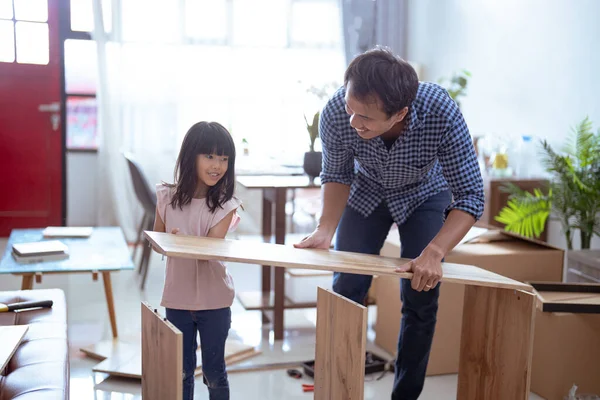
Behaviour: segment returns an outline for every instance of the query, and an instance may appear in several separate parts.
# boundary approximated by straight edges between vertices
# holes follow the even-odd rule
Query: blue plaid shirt
[[[345,110],[345,88],[340,88],[327,103],[322,112],[319,129],[322,143],[323,165],[320,183],[337,182],[351,186],[348,205],[367,218],[384,199],[396,224],[402,225],[418,206],[431,196],[450,188],[453,195],[453,201],[445,211],[445,217],[451,209],[462,210],[479,219],[483,213],[484,203],[483,181],[468,128],[458,107],[443,88],[433,83],[420,82],[416,100],[410,106],[406,129],[389,150],[380,137],[367,140],[360,138],[350,124],[350,119]]]

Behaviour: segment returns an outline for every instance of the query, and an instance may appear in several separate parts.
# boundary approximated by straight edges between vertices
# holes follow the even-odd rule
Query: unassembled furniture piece
[[[286,214],[285,209],[288,190],[303,189],[320,189],[320,182],[313,183],[307,176],[270,176],[237,176],[237,182],[248,189],[262,190],[262,234],[265,241],[271,242],[273,235],[276,244],[284,244],[286,233]],[[273,310],[274,340],[283,340],[284,324],[284,310],[294,308],[307,308],[314,307],[315,303],[297,303],[285,298],[285,269],[275,267],[273,280],[271,272],[272,266],[264,263],[261,273],[261,292],[246,292],[237,294],[238,299],[247,310],[251,309],[264,311]],[[269,321],[263,313],[263,322]]]
[[[466,284],[460,357],[458,399],[527,399],[529,394],[535,304],[531,286],[473,266],[443,263],[444,276],[442,281]],[[390,275],[408,279],[412,278],[412,273],[397,273],[394,268],[408,261],[404,259],[329,250],[301,249],[283,245],[177,235],[154,232],[145,232],[146,236],[160,252],[167,256],[195,259],[231,261],[288,268],[298,268],[335,271],[371,275]],[[343,398],[341,391],[351,387],[349,371],[334,365],[325,369],[325,376],[315,376],[316,381],[331,382],[331,374],[342,376],[346,383],[326,395],[332,398]],[[321,343],[328,336],[339,336],[345,327],[327,323],[319,329],[327,333],[316,336]],[[364,354],[364,348],[356,341],[344,351],[353,354]],[[314,359],[327,360],[327,355],[320,349]],[[355,329],[360,330],[362,322],[357,320]],[[327,344],[319,343],[316,348],[321,349]],[[360,369],[365,366],[358,358]]]
[[[344,297],[322,288],[318,288],[317,303],[316,343],[314,387],[315,400],[344,399],[349,400],[362,400],[364,396],[364,387],[367,316],[367,308]]]
[[[173,325],[154,310],[146,303],[142,303],[141,311],[142,315],[142,398],[148,400],[158,400],[167,399],[182,400],[183,368],[183,334]]]

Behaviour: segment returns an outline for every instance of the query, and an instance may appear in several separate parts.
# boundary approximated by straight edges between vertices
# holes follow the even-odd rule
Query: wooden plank
[[[506,399],[527,400],[529,395],[534,326],[535,296],[526,292],[494,288],[467,286],[465,290],[458,382],[458,399],[471,399],[502,400]]]
[[[328,290],[318,288],[317,301],[317,319],[316,330],[315,379],[315,400],[330,400],[334,399],[355,400],[362,400],[364,396],[364,370],[366,350],[367,309],[363,306]]]
[[[13,325],[9,326],[0,326],[0,375],[3,375],[6,367],[22,341],[29,327],[26,325]]]
[[[101,341],[91,345],[79,349],[89,357],[95,359],[102,361],[106,359],[118,356],[127,357],[131,354],[138,353],[141,346],[139,338],[130,340],[114,339]]]
[[[145,236],[164,254],[168,256],[195,259],[229,261],[290,268],[297,268],[323,270],[369,275],[388,275],[411,279],[413,273],[397,273],[393,269],[409,261],[404,259],[331,250],[309,249],[298,249],[291,246],[267,243],[168,234],[159,232],[145,231]],[[442,264],[444,272],[443,281],[463,284],[521,290],[532,292],[531,286],[474,266],[446,263]]]
[[[116,376],[134,379],[142,379],[142,357],[139,351],[132,353],[126,353],[108,358],[93,367],[93,372],[104,373],[114,376]]]
[[[141,348],[141,344],[139,338],[127,342],[114,339],[110,340],[102,341],[96,344],[81,349],[87,356],[100,360],[101,362],[92,368],[93,372],[104,373],[111,375],[135,379],[142,379]],[[237,340],[227,339],[225,349],[225,360],[227,365],[232,365],[261,354],[258,350]],[[197,367],[195,373],[196,376],[202,375],[201,364],[201,351],[198,347],[197,354]]]
[[[575,283],[553,282],[528,282],[539,292],[553,292],[576,293],[600,293],[600,284],[579,283]]]
[[[142,363],[141,365],[142,356],[139,350],[137,352],[120,354],[106,359],[95,366],[92,371],[100,373],[105,373],[110,375],[134,379],[142,379]],[[234,365],[253,357],[260,355],[262,353],[249,345],[240,349],[236,342],[226,342],[225,361],[227,366]],[[197,350],[197,367],[195,371],[195,376],[202,376],[201,359],[201,350]]]
[[[183,348],[182,344],[183,336],[181,332],[169,322],[153,311],[147,303],[143,302],[141,307],[142,315],[142,397],[146,400],[158,400],[169,399],[182,400],[183,366]]]

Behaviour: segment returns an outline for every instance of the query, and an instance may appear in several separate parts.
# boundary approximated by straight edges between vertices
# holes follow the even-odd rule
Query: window
[[[47,0],[0,0],[0,62],[47,65],[49,61],[49,34],[47,22],[48,18],[48,5]]]
[[[128,44],[147,43],[183,43],[195,46],[183,52],[177,75],[185,75],[187,69],[195,67],[193,84],[176,81],[179,86],[189,86],[188,98],[178,98],[177,117],[191,123],[195,118],[210,119],[223,122],[239,144],[245,138],[253,152],[283,153],[274,149],[283,148],[299,157],[308,149],[308,137],[303,116],[310,118],[316,110],[314,103],[308,106],[310,95],[305,92],[308,86],[321,87],[333,81],[341,81],[345,64],[341,34],[340,0],[181,0],[144,6],[146,0],[102,0],[106,31]],[[71,0],[70,23],[73,34],[65,43],[67,110],[69,148],[93,148],[98,145],[95,126],[96,116],[95,99],[97,74],[95,45],[89,33],[93,28],[92,0]],[[138,70],[127,83],[126,91],[138,84],[137,80],[151,82],[156,78],[145,75],[138,65],[148,62],[159,65],[166,74],[173,75],[172,56],[168,46],[155,46],[152,60],[139,57],[122,67]],[[149,95],[145,84],[135,88],[134,98],[147,99]],[[120,8],[113,16],[119,20],[111,25],[109,3]],[[206,93],[206,99],[198,100],[198,93]]]

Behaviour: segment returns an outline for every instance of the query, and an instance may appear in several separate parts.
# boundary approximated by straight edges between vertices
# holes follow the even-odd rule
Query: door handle
[[[49,112],[56,113],[60,112],[60,103],[58,102],[51,102],[53,103],[45,104],[40,104],[38,107],[38,111],[43,112]]]

